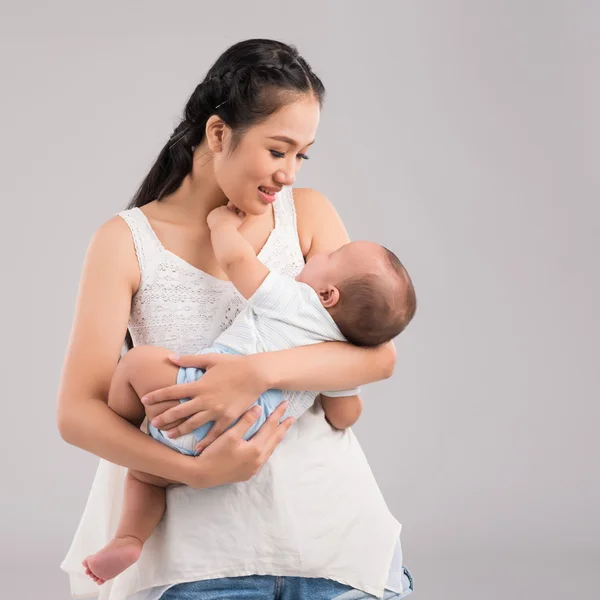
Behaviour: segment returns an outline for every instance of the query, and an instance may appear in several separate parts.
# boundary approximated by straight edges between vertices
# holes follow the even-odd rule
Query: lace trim
[[[134,344],[146,344],[163,346],[180,353],[192,353],[210,345],[215,338],[230,325],[245,304],[245,300],[230,281],[222,280],[202,271],[163,247],[143,212],[138,207],[118,213],[130,227],[141,272],[141,285],[133,298],[129,326]],[[295,277],[305,265],[297,235],[295,209],[291,188],[284,188],[274,205],[275,225],[258,256],[268,268],[288,276]]]

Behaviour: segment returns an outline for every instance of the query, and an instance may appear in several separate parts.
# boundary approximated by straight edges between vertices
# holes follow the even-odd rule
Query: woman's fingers
[[[200,415],[205,418],[204,422],[207,422],[213,418],[212,412],[196,408],[192,402],[184,402],[166,411],[154,418],[151,422],[155,427],[160,428],[167,424],[170,424],[181,419],[187,419],[192,416],[197,417]],[[196,428],[193,425],[191,429]],[[206,418],[208,412],[208,417]]]
[[[197,452],[201,452],[207,447],[214,441],[225,431],[234,423],[235,419],[221,418],[213,425],[205,437],[197,444],[196,449]]]
[[[226,360],[227,355],[225,355],[218,353],[207,353],[205,354],[185,355],[181,356],[175,355],[169,355],[170,360],[175,364],[181,367],[191,367],[200,368],[205,370],[212,367],[220,360]]]
[[[215,420],[210,411],[201,411],[184,420],[184,421],[169,431],[168,437],[173,438],[193,432],[196,429],[213,420]]]
[[[290,417],[280,424],[279,422],[287,409],[290,403],[284,402],[277,407],[259,429],[249,442],[256,445],[262,453],[267,455],[263,457],[265,461],[270,455],[281,440],[295,419]]]
[[[256,422],[262,409],[258,406],[254,406],[243,414],[240,419],[216,440],[214,444],[210,444],[198,458],[204,461],[214,459],[219,461],[220,468],[214,475],[213,480],[208,483],[204,472],[201,482],[201,487],[210,487],[230,482],[245,481],[256,475],[295,420],[292,416],[279,425],[278,423],[285,413],[287,405],[282,403],[270,416],[250,441],[244,441],[244,437]]]
[[[276,426],[275,432],[266,442],[263,448],[261,457],[263,464],[268,459],[285,436],[289,429],[296,420],[295,417],[288,417],[281,423]]]
[[[178,399],[174,401],[167,401],[145,406],[145,412],[147,417],[150,422],[156,417],[170,409],[179,405],[180,403]]]
[[[226,427],[217,427],[216,422],[211,428],[207,434],[196,446],[196,451],[201,452],[207,447],[214,441],[225,431]]]
[[[177,384],[151,392],[145,395],[141,400],[144,405],[149,405],[170,400],[178,400],[196,395],[194,392],[197,388],[198,382],[191,382],[193,383]]]
[[[254,406],[243,414],[240,418],[227,432],[230,436],[238,440],[242,440],[245,435],[258,418],[261,412],[261,408],[258,406]]]
[[[273,441],[272,448],[269,446],[270,450],[269,455],[282,438],[294,419],[292,417],[290,422],[284,427],[278,429],[278,423],[285,413],[286,410],[289,405],[285,403],[278,406],[277,408],[262,426],[252,439],[254,440],[263,429],[268,422],[271,429],[271,433],[267,427],[267,432],[258,437],[257,444],[261,447]],[[228,418],[224,418],[216,422],[205,437],[196,446],[196,451],[201,452],[220,436],[224,432],[230,427],[233,421]],[[235,430],[240,432],[242,437],[245,436],[249,428],[245,427]],[[253,425],[260,415],[260,407],[257,406],[256,418],[253,418],[252,423]],[[273,440],[273,428],[275,431],[275,440]]]
[[[187,419],[181,419],[172,423],[168,423],[160,427],[161,430],[170,432],[179,427],[179,426],[187,421]],[[174,433],[172,437],[178,437],[178,435]],[[171,433],[170,436],[171,437]]]

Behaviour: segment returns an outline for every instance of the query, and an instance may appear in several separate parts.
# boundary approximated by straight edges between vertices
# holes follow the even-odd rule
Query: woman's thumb
[[[176,354],[169,354],[169,359],[175,364],[181,367],[192,367],[205,369],[211,368],[218,361],[219,354],[215,353],[191,355],[180,356]]]

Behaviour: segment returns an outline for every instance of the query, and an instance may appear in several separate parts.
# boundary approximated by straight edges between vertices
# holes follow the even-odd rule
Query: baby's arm
[[[345,429],[355,424],[362,412],[362,401],[358,395],[339,397],[331,397],[320,394],[321,402],[326,418],[333,427],[337,429]]]
[[[236,213],[234,208],[229,205],[216,208],[208,215],[207,222],[211,232],[211,240],[215,256],[220,266],[241,294],[247,299],[251,297],[264,281],[269,272],[267,268],[256,256],[253,248],[245,238],[239,233],[238,229],[242,222],[242,218]]]

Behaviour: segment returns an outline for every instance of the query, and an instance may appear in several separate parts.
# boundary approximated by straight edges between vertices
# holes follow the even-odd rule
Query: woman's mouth
[[[260,197],[261,197],[264,202],[269,204],[274,202],[276,199],[276,193],[278,193],[274,191],[270,191],[260,186],[258,189]]]

